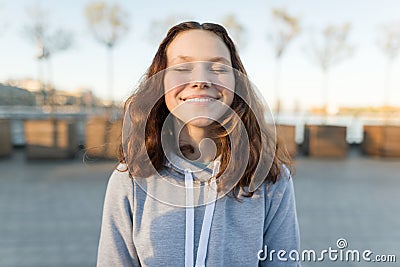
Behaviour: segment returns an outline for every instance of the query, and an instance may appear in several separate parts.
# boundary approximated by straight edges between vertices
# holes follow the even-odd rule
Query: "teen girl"
[[[301,266],[291,251],[299,251],[299,230],[296,213],[294,192],[290,169],[291,162],[283,146],[277,141],[266,116],[265,108],[259,99],[255,90],[246,77],[246,73],[234,44],[222,26],[211,23],[184,22],[171,28],[162,42],[142,82],[130,98],[126,101],[120,164],[110,178],[106,191],[97,266]]]

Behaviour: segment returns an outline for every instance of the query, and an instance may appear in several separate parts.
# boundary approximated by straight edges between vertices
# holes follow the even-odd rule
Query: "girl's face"
[[[220,119],[226,112],[233,101],[235,81],[229,50],[223,41],[215,34],[209,31],[203,30],[190,30],[179,33],[169,45],[166,52],[167,56],[167,69],[164,75],[165,101],[169,110],[173,115],[189,125],[200,127],[205,127],[209,125],[214,121]]]

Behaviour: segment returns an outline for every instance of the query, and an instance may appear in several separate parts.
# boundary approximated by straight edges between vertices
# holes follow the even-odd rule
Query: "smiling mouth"
[[[183,101],[190,103],[190,102],[197,103],[212,102],[217,100],[213,98],[191,98],[189,99],[184,99]]]
[[[181,98],[181,102],[182,101],[190,103],[203,103],[212,102],[220,99],[216,98],[215,98],[207,96],[202,96],[196,97],[198,96],[192,96],[194,97]]]

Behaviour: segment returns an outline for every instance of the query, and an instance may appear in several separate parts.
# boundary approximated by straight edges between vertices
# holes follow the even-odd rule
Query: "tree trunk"
[[[114,106],[113,84],[113,78],[114,74],[113,65],[113,48],[112,46],[108,46],[108,63],[107,61],[108,75],[107,88],[108,96],[107,96],[110,102],[112,107]]]

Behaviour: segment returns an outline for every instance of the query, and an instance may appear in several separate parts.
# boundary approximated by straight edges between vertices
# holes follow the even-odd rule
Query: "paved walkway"
[[[324,249],[338,249],[336,242],[339,238],[344,238],[348,245],[343,251],[358,249],[361,252],[368,249],[374,253],[371,259],[377,254],[396,254],[397,263],[379,263],[329,261],[327,255],[325,262],[308,263],[304,262],[302,266],[331,266],[335,267],[342,266],[400,266],[400,160],[375,159],[353,156],[345,160],[327,160],[303,158],[296,159],[297,171],[295,178],[295,187],[297,202],[298,217],[300,222],[302,249],[314,249],[319,253]]]
[[[95,266],[103,200],[106,184],[114,164],[109,162],[84,162],[78,159],[67,161],[26,162],[23,151],[16,151],[12,157],[7,159],[0,159],[0,267],[29,266]],[[348,244],[348,249],[370,249],[376,254],[397,254],[397,264],[383,263],[330,262],[326,258],[325,262],[311,263],[304,262],[301,266],[399,266],[400,258],[400,164],[400,160],[388,160],[370,159],[354,155],[344,160],[322,160],[298,157],[296,163],[295,186],[299,221],[301,227],[302,249],[314,249],[318,253],[323,249],[336,248],[336,239],[345,238]]]

